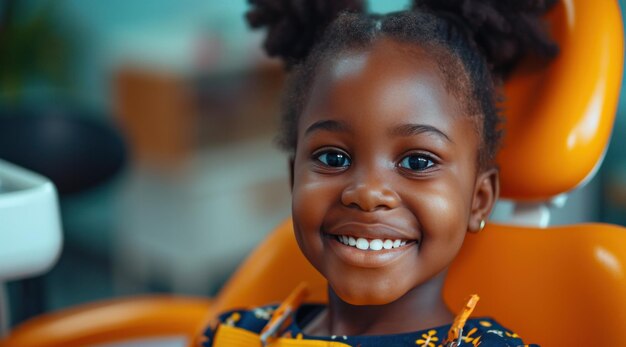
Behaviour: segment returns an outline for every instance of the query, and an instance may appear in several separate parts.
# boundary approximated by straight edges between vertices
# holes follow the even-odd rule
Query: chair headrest
[[[595,1],[579,0],[562,0],[548,15],[550,30],[560,49],[559,55],[543,69],[533,68],[530,61],[524,62],[506,82],[504,111],[505,117],[503,146],[497,158],[501,173],[501,197],[509,199],[529,201],[545,200],[575,188],[593,176],[603,157],[611,134],[618,101],[623,65],[623,31],[618,1],[608,0]]]

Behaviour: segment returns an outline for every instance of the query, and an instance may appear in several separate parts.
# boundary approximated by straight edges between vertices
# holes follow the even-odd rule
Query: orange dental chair
[[[617,105],[623,65],[623,32],[620,11],[616,0],[563,0],[549,15],[553,35],[560,44],[560,55],[545,69],[538,71],[522,65],[505,85],[506,134],[503,148],[497,159],[501,168],[501,189],[503,198],[515,200],[522,208],[517,209],[511,219],[515,225],[489,223],[480,234],[468,234],[460,254],[451,267],[443,295],[453,311],[457,311],[470,293],[478,293],[481,298],[474,315],[491,315],[528,341],[546,346],[626,346],[626,334],[622,331],[626,325],[626,228],[603,224],[585,224],[547,228],[546,207],[554,199],[587,182],[600,164],[610,137]],[[190,346],[197,346],[208,321],[224,310],[281,301],[302,281],[308,281],[312,293],[308,301],[326,301],[326,283],[301,255],[293,236],[290,221],[285,221],[249,257],[214,299],[150,297],[119,299],[43,315],[17,326],[4,340],[0,340],[0,346],[83,346],[182,335]],[[481,272],[467,270],[481,267]]]

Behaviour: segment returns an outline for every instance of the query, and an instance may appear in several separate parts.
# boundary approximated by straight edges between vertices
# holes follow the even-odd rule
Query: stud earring
[[[472,229],[468,230],[473,233],[477,233],[483,230],[485,226],[486,223],[484,219],[483,218],[480,222],[478,230]]]

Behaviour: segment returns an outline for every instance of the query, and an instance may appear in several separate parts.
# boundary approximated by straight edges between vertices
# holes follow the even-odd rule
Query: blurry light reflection
[[[620,278],[624,276],[623,275],[622,265],[616,256],[610,251],[602,247],[596,247],[595,251],[595,255],[598,261],[603,264],[606,269],[616,278]]]

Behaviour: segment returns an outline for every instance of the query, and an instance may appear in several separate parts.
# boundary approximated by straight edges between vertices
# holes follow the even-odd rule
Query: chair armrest
[[[37,346],[42,347],[62,346],[69,347],[118,342],[142,338],[149,338],[173,336],[186,336],[190,341],[197,332],[197,327],[202,322],[211,306],[212,300],[204,298],[199,298],[164,296],[142,296],[110,300],[84,305],[39,316],[17,326],[6,338],[0,341],[0,347],[18,346],[23,347]]]

